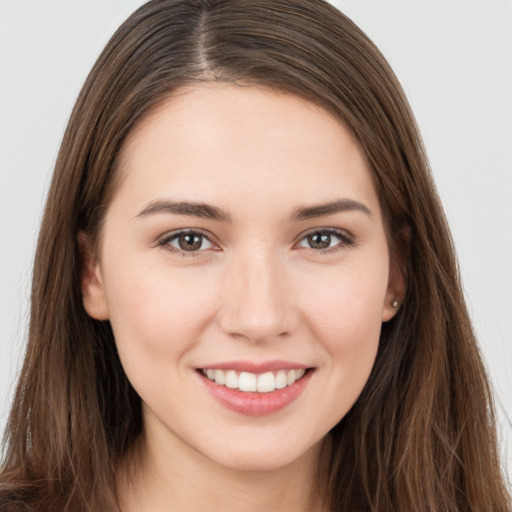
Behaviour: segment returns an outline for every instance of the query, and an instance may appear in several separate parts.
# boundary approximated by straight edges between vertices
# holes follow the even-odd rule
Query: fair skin
[[[82,279],[85,308],[92,317],[111,322],[124,371],[142,400],[144,431],[138,447],[140,459],[132,466],[130,479],[118,477],[122,511],[274,510],[287,511],[323,510],[320,503],[310,503],[311,486],[328,431],[346,414],[364,388],[375,359],[381,325],[397,312],[392,303],[403,295],[403,279],[389,253],[379,202],[362,152],[345,128],[328,113],[301,98],[260,88],[221,84],[201,84],[179,92],[144,119],[129,135],[120,158],[120,180],[105,218],[96,258],[88,257]],[[245,390],[241,374],[254,384],[262,390]]]

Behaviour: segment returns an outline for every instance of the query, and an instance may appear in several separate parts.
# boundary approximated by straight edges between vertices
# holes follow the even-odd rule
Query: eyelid
[[[338,237],[342,241],[333,247],[329,247],[324,249],[317,249],[310,247],[299,247],[299,248],[308,250],[316,253],[323,254],[333,252],[344,249],[349,248],[354,246],[356,242],[354,235],[344,229],[328,227],[321,227],[317,228],[313,228],[301,233],[294,244],[294,248],[298,246],[298,244],[304,240],[310,235],[317,233],[324,233]]]
[[[161,247],[170,252],[176,254],[186,257],[191,256],[189,257],[197,256],[201,253],[210,250],[221,250],[220,245],[212,234],[207,232],[200,228],[181,228],[183,229],[178,229],[167,232],[161,236],[156,241],[156,246]],[[170,245],[170,242],[181,235],[185,235],[188,234],[192,234],[199,235],[208,241],[209,243],[213,245],[213,248],[201,249],[194,251],[187,251],[179,249]]]
[[[165,249],[172,253],[178,254],[182,256],[198,256],[200,253],[214,249],[218,251],[222,250],[216,238],[210,233],[200,228],[183,228],[167,232],[161,236],[156,241],[156,245]],[[351,247],[355,245],[355,237],[349,232],[343,229],[328,227],[320,227],[306,230],[299,235],[293,245],[293,248],[299,248],[308,250],[318,254],[328,253]],[[183,234],[195,234],[203,237],[214,247],[205,249],[200,249],[193,251],[187,251],[173,247],[168,243]],[[298,247],[298,244],[303,241],[306,237],[316,233],[324,233],[339,238],[341,241],[334,246],[322,249],[317,249],[310,247]]]

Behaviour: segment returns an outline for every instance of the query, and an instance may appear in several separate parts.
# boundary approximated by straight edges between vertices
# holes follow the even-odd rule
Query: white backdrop
[[[405,88],[422,131],[438,187],[454,234],[467,298],[484,355],[495,387],[500,419],[503,453],[512,473],[512,372],[512,231],[512,0],[333,0],[334,4],[355,21],[373,40],[388,59]],[[49,178],[66,122],[77,94],[92,64],[114,30],[143,0],[0,0],[0,431],[3,427],[25,340],[31,267],[37,230]]]

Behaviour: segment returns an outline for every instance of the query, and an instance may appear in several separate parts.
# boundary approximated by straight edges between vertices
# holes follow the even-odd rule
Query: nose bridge
[[[224,289],[224,300],[221,313],[221,322],[223,330],[228,334],[242,336],[253,341],[259,341],[288,334],[293,329],[293,310],[290,291],[287,285],[287,278],[283,262],[271,247],[263,245],[256,249],[239,251],[233,258],[223,285]]]

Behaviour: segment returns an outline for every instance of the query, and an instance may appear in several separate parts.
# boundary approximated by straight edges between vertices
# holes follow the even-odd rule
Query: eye
[[[318,229],[308,233],[299,241],[297,245],[304,248],[320,251],[327,251],[354,245],[354,242],[351,236],[341,230],[329,229]]]
[[[159,241],[158,245],[166,248],[172,252],[176,252],[185,255],[184,253],[188,253],[192,256],[204,250],[213,249],[217,248],[204,233],[197,231],[187,230],[172,233],[166,236],[161,240]]]

